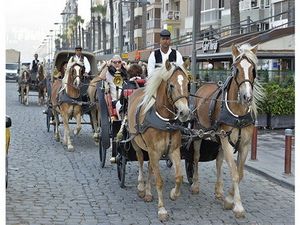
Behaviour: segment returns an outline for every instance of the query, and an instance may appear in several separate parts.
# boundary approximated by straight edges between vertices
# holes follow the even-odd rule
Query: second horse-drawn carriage
[[[91,124],[93,129],[93,122],[81,122],[81,117],[85,114],[89,116],[91,111],[95,106],[95,103],[90,101],[87,92],[91,80],[98,72],[96,59],[93,53],[83,51],[82,54],[89,62],[91,69],[89,74],[85,73],[85,68],[83,62],[70,60],[75,54],[75,52],[71,50],[63,50],[56,53],[54,60],[52,73],[50,78],[47,81],[47,90],[49,98],[47,104],[47,111],[45,109],[47,130],[50,131],[50,124],[54,127],[55,138],[58,142],[60,138],[58,129],[59,125],[63,123],[64,127],[64,144],[66,144],[69,150],[73,149],[70,137],[70,131],[69,124],[77,124],[73,134],[78,134],[81,128],[81,124]],[[68,120],[75,117],[76,121],[70,121]]]

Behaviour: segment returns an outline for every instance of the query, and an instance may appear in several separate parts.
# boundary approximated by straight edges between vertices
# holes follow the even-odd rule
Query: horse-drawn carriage
[[[38,93],[37,98],[38,96],[38,105],[43,105],[46,101],[46,94],[47,96],[46,89],[46,72],[43,63],[38,63],[36,72],[32,71],[31,72],[27,66],[23,66],[21,69],[20,78],[19,76],[18,83],[19,86],[18,90],[19,94],[19,99],[20,103],[27,105],[29,104],[29,96],[37,96],[35,95],[30,95],[30,92],[36,92]]]
[[[60,139],[58,131],[58,127],[62,122],[64,125],[65,133],[64,142],[68,145],[68,149],[73,149],[69,135],[69,123],[74,124],[75,122],[68,120],[73,117],[76,119],[77,128],[74,130],[78,133],[81,128],[81,124],[89,124],[94,125],[90,122],[81,122],[81,117],[85,114],[90,115],[91,110],[95,107],[95,103],[91,102],[88,97],[87,90],[91,80],[98,72],[96,59],[93,53],[83,51],[82,54],[89,61],[91,69],[89,74],[85,74],[85,68],[83,62],[69,62],[70,58],[76,54],[71,50],[63,50],[58,52],[57,52],[54,58],[53,68],[51,76],[47,81],[47,92],[49,97],[47,103],[47,108],[44,112],[46,115],[46,126],[49,133],[50,125],[53,125],[56,139],[58,142]],[[62,119],[58,118],[60,114]],[[68,110],[71,106],[72,110]]]
[[[170,158],[175,170],[175,186],[170,193],[170,199],[175,200],[180,194],[180,187],[182,180],[180,164],[181,159],[185,160],[187,178],[191,185],[191,193],[199,193],[198,161],[210,161],[216,159],[217,179],[215,186],[215,197],[224,201],[225,209],[232,209],[236,217],[243,217],[245,213],[239,193],[239,183],[243,177],[243,170],[248,151],[250,147],[256,110],[256,102],[262,96],[259,84],[256,79],[256,70],[257,60],[256,55],[257,47],[252,47],[247,44],[239,47],[233,46],[232,52],[233,56],[232,73],[222,85],[215,83],[205,83],[201,85],[196,93],[192,95],[188,92],[189,80],[185,68],[167,64],[160,69],[148,80],[145,88],[136,90],[128,99],[128,105],[125,116],[120,120],[110,120],[107,106],[105,101],[99,101],[102,113],[100,113],[101,126],[105,125],[100,137],[99,149],[102,166],[104,166],[106,151],[112,142],[112,155],[111,162],[116,163],[120,187],[124,187],[126,166],[127,161],[139,160],[138,195],[148,202],[153,199],[151,192],[151,176],[155,176],[158,195],[158,215],[160,220],[165,221],[169,217],[164,205],[162,195],[163,182],[160,173],[159,160]],[[227,196],[223,197],[222,163],[224,158],[228,164],[232,178],[232,187]],[[143,172],[143,162],[149,160],[148,169],[148,177],[145,182]],[[193,109],[188,108],[192,97]],[[234,152],[238,152],[237,163],[234,157]]]

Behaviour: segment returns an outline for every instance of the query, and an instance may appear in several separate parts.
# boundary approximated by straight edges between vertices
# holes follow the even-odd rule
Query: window
[[[274,3],[274,15],[275,15],[279,14],[283,12],[287,12],[288,8],[288,2],[286,1],[282,1],[284,2],[280,2]],[[288,14],[286,13],[282,14],[277,16],[275,16],[274,20],[276,21],[284,19],[287,19]]]

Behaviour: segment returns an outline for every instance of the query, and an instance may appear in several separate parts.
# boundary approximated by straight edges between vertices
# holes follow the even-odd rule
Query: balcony
[[[147,21],[147,25],[146,26],[147,29],[160,29],[161,27],[161,19],[157,18],[153,18],[155,19],[151,19]]]
[[[171,24],[180,24],[180,20],[181,16],[180,15],[180,11],[167,11],[163,14],[163,18],[162,19],[164,23]]]

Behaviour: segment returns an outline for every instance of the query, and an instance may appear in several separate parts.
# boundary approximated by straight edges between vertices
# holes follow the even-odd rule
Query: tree
[[[103,50],[105,54],[106,52],[106,40],[106,15],[107,7],[108,6],[99,4],[94,7],[92,7],[92,13],[99,13],[102,17],[102,32],[99,31],[99,35],[103,34]],[[99,50],[101,47],[101,38],[99,38],[98,44]],[[100,16],[98,17],[100,20]]]
[[[240,33],[240,17],[239,4],[239,0],[230,0],[230,4],[231,22],[231,35],[241,34]]]

